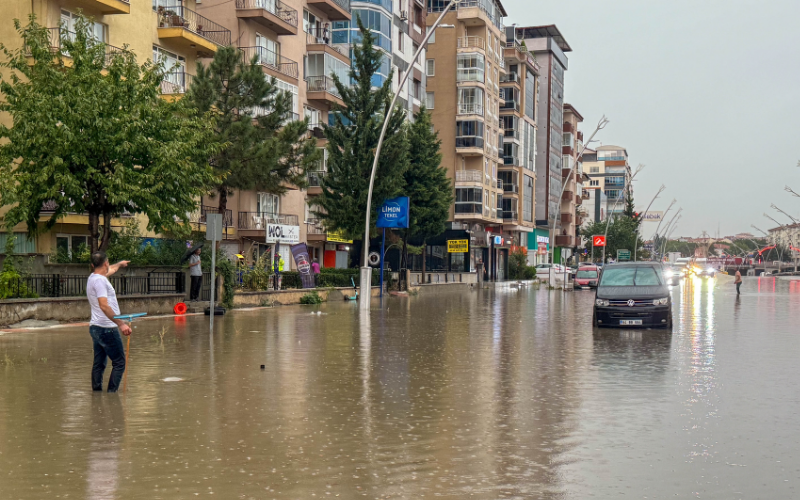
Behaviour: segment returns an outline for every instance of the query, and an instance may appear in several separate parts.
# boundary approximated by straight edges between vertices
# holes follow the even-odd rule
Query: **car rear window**
[[[661,282],[655,269],[651,267],[623,267],[621,268],[613,268],[607,269],[603,272],[600,286],[648,286],[661,285]]]
[[[586,279],[597,278],[597,273],[596,271],[588,270],[579,270],[577,273],[576,278],[581,279]]]

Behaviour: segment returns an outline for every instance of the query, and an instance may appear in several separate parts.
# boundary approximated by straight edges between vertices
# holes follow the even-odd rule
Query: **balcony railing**
[[[478,115],[483,116],[484,114],[483,103],[458,103],[458,115]]]
[[[308,171],[307,174],[308,187],[321,187],[321,181],[327,173],[324,171]]]
[[[277,224],[299,226],[299,218],[297,215],[285,214],[273,214],[253,212],[239,212],[238,219],[238,228],[241,230],[265,230],[268,224]]]
[[[499,105],[500,110],[513,110],[519,112],[520,110],[520,102],[516,100],[502,100]]]
[[[191,84],[193,77],[194,76],[184,71],[172,71],[164,74],[164,78],[161,83],[161,93],[169,95],[178,94],[184,94]]]
[[[573,200],[574,196],[574,192],[573,191],[565,190],[563,193],[562,197],[562,201],[569,201]]]
[[[456,170],[456,182],[470,182],[483,183],[483,173],[478,170]]]
[[[158,16],[158,26],[162,28],[181,27],[206,39],[220,46],[231,44],[231,32],[223,26],[214,22],[187,8],[182,6],[168,6],[170,7],[159,6],[157,10]]]
[[[56,211],[58,207],[57,201],[53,200],[42,203],[41,213],[52,213]],[[134,215],[124,210],[120,215],[114,215],[114,217],[129,218]],[[63,212],[64,214],[83,215],[88,215],[88,212],[78,212],[70,210]]]
[[[483,215],[483,208],[482,203],[478,202],[472,203],[461,203],[457,202],[454,206],[455,214],[472,214]]]
[[[484,82],[484,70],[480,68],[457,68],[457,82]]]
[[[341,97],[333,79],[327,76],[306,76],[307,88],[307,92],[326,92],[340,98]]]
[[[505,193],[514,194],[518,194],[519,192],[519,188],[518,184],[507,182],[503,184],[503,189]]]
[[[457,38],[457,48],[478,48],[485,51],[485,42],[482,37],[472,36],[465,36]]]
[[[306,220],[306,230],[307,234],[326,234],[326,230],[321,219],[315,218]]]
[[[206,224],[207,220],[207,214],[215,214],[219,213],[219,207],[201,205],[198,210],[189,215],[188,220],[189,222]],[[230,228],[233,224],[233,219],[232,210],[226,208],[223,218],[223,225]]]
[[[522,159],[517,156],[503,156],[503,164],[505,165],[516,166],[521,166],[522,164]]]
[[[243,54],[245,61],[249,62],[255,59],[256,63],[290,77],[294,78],[298,78],[298,63],[292,60],[274,52],[264,47],[255,46],[253,47],[244,47],[240,48]]]
[[[236,9],[263,9],[273,14],[288,24],[297,27],[298,25],[298,11],[284,4],[279,0],[236,0]]]
[[[518,221],[519,219],[518,212],[516,211],[503,210],[502,214],[504,222],[509,222]]]
[[[465,137],[456,137],[456,148],[483,148],[484,142],[483,137],[473,136],[467,136]]]
[[[505,129],[504,130],[504,137],[509,138],[520,139],[520,129],[516,128],[507,128]]]
[[[56,53],[60,51],[62,44],[62,37],[74,42],[77,40],[77,36],[75,32],[64,30],[58,26],[54,28],[47,28],[48,34],[50,51]],[[114,56],[118,54],[124,54],[128,52],[122,48],[116,47],[107,43],[98,41],[89,41],[89,43],[105,43],[105,64],[106,66],[110,65]],[[64,56],[69,57],[69,53],[65,51]],[[30,56],[30,50],[26,53]]]
[[[504,75],[500,76],[500,83],[515,83],[519,84],[520,82],[520,76],[518,73],[514,72],[509,72]]]
[[[573,217],[574,217],[572,213],[561,213],[560,216],[560,220],[562,224],[571,224],[573,221]]]

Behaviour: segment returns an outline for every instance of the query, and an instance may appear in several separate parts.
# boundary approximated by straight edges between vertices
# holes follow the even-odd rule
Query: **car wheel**
[[[593,310],[592,322],[592,326],[595,328],[599,327],[598,326],[597,320],[596,311]]]
[[[671,307],[668,314],[668,319],[667,323],[666,328],[669,332],[672,332],[673,330],[673,325],[672,312]]]

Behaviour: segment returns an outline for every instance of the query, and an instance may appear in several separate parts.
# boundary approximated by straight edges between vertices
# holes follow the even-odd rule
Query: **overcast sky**
[[[643,210],[663,182],[667,188],[651,209],[663,211],[674,197],[684,214],[674,235],[694,236],[706,229],[712,236],[747,231],[757,234],[750,224],[765,230],[776,225],[762,215],[766,212],[783,224],[790,220],[769,207],[773,203],[800,220],[800,200],[783,191],[786,183],[800,193],[800,129],[800,0],[504,0],[509,15],[504,23],[522,26],[556,24],[572,48],[565,80],[565,99],[584,116],[583,131],[587,139],[603,112],[612,122],[597,135],[603,144],[623,145],[628,151],[631,165],[646,164],[634,183],[637,206]]]

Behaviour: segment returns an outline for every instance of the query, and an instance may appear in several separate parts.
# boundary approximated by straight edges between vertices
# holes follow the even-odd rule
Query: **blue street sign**
[[[398,197],[386,200],[379,209],[376,226],[379,228],[409,228],[409,197]]]

